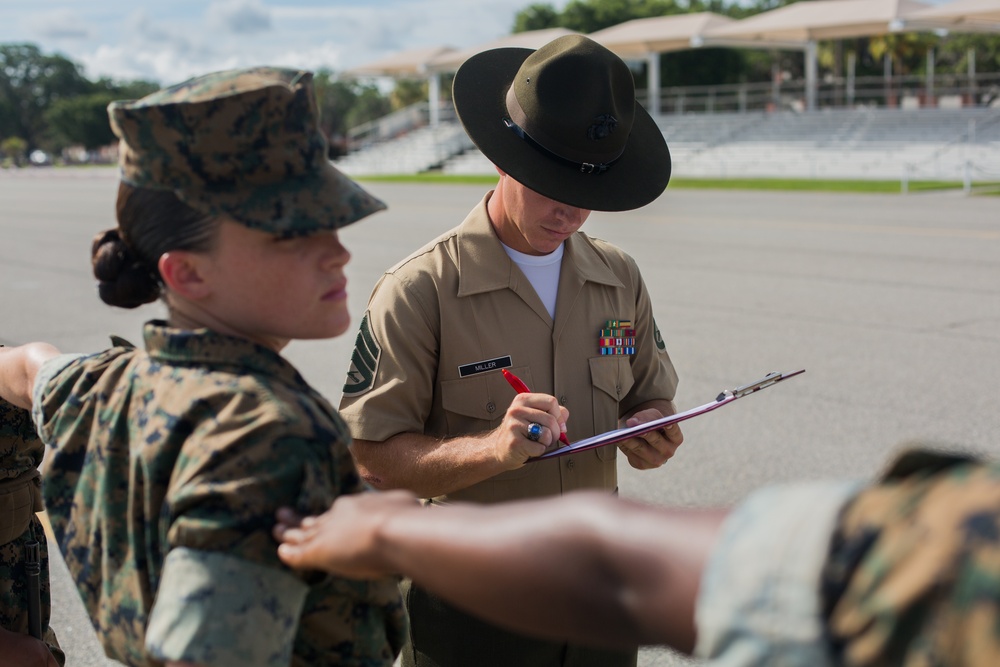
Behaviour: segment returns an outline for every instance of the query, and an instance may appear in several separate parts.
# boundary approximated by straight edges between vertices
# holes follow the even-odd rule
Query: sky
[[[312,0],[0,0],[0,43],[33,43],[45,53],[58,53],[82,65],[86,78],[108,77],[117,80],[145,79],[167,86],[210,71],[259,65],[267,65],[344,71],[404,50],[439,46],[470,48],[510,33],[516,13],[536,0]],[[549,4],[561,9],[567,0],[548,0]]]

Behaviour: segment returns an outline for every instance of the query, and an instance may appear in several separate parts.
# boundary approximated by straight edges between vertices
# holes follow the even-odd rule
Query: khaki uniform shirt
[[[489,219],[486,207],[490,192],[458,228],[448,232],[386,272],[374,290],[360,330],[340,409],[355,438],[381,442],[397,433],[412,432],[442,438],[488,431],[498,426],[515,395],[499,371],[506,366],[534,391],[554,395],[569,409],[568,436],[571,442],[618,427],[618,418],[645,401],[674,398],[677,377],[654,320],[649,296],[634,260],[615,246],[577,232],[565,242],[554,322],[522,271],[507,256]],[[448,496],[455,500],[490,502],[555,495],[582,488],[616,489],[616,446],[611,446],[524,465]],[[631,321],[637,334],[633,355],[601,356],[599,336],[609,319]]]
[[[271,532],[277,507],[289,506],[304,514],[322,513],[338,495],[364,490],[347,448],[348,432],[334,410],[278,353],[245,340],[211,332],[176,330],[154,321],[145,327],[146,352],[122,346],[87,357],[59,357],[46,363],[35,382],[33,415],[41,437],[52,448],[42,490],[57,542],[108,656],[130,665],[149,666],[172,660],[218,665],[389,667],[405,636],[405,617],[395,580],[358,582],[291,571],[279,561]]]

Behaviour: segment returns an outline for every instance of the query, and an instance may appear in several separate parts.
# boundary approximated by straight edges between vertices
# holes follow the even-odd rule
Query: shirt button
[[[567,468],[571,469],[574,467],[575,463],[573,459],[572,458],[567,461],[566,466]]]
[[[563,395],[559,397],[559,404],[565,406],[567,401],[566,397],[567,396]]]
[[[495,403],[491,401],[487,403],[486,407],[487,413],[491,413],[495,412],[496,408],[496,407]]]
[[[616,385],[615,388],[617,394],[620,395],[621,391],[621,389],[620,385]]]

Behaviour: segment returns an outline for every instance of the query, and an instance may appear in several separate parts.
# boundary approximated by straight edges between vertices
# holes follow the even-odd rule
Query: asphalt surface
[[[754,489],[774,482],[835,477],[872,478],[904,442],[918,440],[1000,456],[1000,412],[996,407],[997,378],[1000,374],[1000,202],[994,197],[970,197],[957,193],[894,195],[816,194],[669,190],[645,209],[621,214],[594,213],[584,229],[626,248],[638,261],[653,300],[655,317],[682,380],[676,401],[682,410],[710,401],[720,391],[758,378],[768,372],[807,369],[805,374],[684,424],[685,444],[662,470],[644,472],[621,468],[622,495],[662,504],[708,506],[733,503]],[[113,309],[98,301],[88,263],[92,235],[114,224],[115,172],[111,169],[0,172],[0,344],[47,340],[67,351],[92,351],[106,347],[109,333],[139,341],[142,322],[164,314],[159,304],[128,311]],[[441,232],[459,223],[486,191],[482,186],[368,184],[391,208],[341,233],[354,258],[348,268],[352,312],[359,321],[370,290],[381,271]],[[53,623],[73,667],[107,665],[58,556],[53,566],[55,609]],[[291,343],[286,354],[318,389],[337,403],[353,345],[354,332],[330,341]],[[641,667],[688,663],[663,648],[642,649]]]

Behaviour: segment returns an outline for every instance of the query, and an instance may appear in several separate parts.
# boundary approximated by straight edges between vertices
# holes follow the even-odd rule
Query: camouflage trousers
[[[43,633],[43,639],[61,666],[65,664],[65,656],[60,648],[54,632],[49,626],[51,607],[48,552],[45,534],[41,523],[37,516],[32,518],[29,530],[9,543],[0,545],[0,627],[16,633],[28,634],[28,582],[25,561],[25,544],[36,538],[39,544],[41,572],[40,576],[41,622]]]
[[[882,482],[858,494],[842,513],[822,580],[830,643],[840,664],[852,666],[992,666],[1000,663],[1000,464],[977,463],[961,457],[913,451],[900,459]]]

